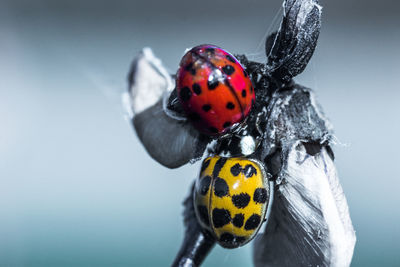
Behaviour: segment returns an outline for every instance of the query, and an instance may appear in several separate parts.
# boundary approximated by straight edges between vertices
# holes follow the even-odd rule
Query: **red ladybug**
[[[227,133],[230,129],[243,121],[249,113],[255,99],[255,93],[250,78],[237,59],[229,53],[218,47],[211,45],[201,45],[193,48],[186,53],[181,60],[177,75],[177,88],[179,99],[188,117],[196,128],[201,132],[208,135],[217,136]]]

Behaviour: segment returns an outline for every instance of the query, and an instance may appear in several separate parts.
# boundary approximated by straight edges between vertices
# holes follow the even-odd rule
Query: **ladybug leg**
[[[279,30],[268,37],[266,43],[266,53],[268,58],[267,73],[276,79],[285,83],[289,81],[295,76],[301,73],[307,65],[315,49],[320,31],[321,19],[321,7],[318,3],[318,0],[286,0],[284,3],[284,15]]]
[[[193,266],[199,266],[214,246],[216,241],[211,235],[203,231],[201,227],[198,223],[196,217],[193,204],[193,195],[194,185],[193,183],[190,193],[184,202],[184,218],[185,230],[184,239],[180,249],[171,267],[186,266],[184,267]]]

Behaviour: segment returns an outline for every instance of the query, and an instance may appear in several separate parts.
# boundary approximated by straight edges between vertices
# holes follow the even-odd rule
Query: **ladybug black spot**
[[[228,195],[229,193],[229,187],[224,179],[222,179],[218,177],[215,182],[214,187],[214,192],[217,197],[223,197]]]
[[[253,166],[249,164],[247,165],[246,165],[244,169],[244,173],[246,177],[246,178],[250,178],[251,177],[255,174],[257,174],[257,169]]]
[[[202,173],[209,165],[211,160],[209,159],[205,161],[202,163],[201,170]]]
[[[235,206],[240,209],[244,208],[249,204],[250,200],[250,195],[249,195],[246,193],[240,193],[240,194],[232,196],[232,201]]]
[[[195,82],[192,86],[193,92],[198,95],[200,95],[202,91],[200,85],[196,83]]]
[[[215,88],[219,85],[219,81],[217,79],[213,79],[213,80],[210,81],[210,79],[207,84],[208,85],[208,89],[211,90],[217,89]]]
[[[240,213],[238,214],[236,214],[232,221],[233,225],[238,228],[242,227],[244,222],[244,215]]]
[[[200,181],[199,189],[199,193],[204,196],[205,195],[206,195],[210,186],[211,181],[211,177],[210,176],[207,176],[203,177]]]
[[[232,248],[237,247],[245,242],[246,238],[242,236],[237,236],[227,232],[225,232],[220,236],[219,241],[224,244],[225,247]]]
[[[234,238],[235,238],[232,234],[228,233],[224,232],[226,233],[223,233],[220,237],[220,242],[227,243],[233,243]]]
[[[188,101],[191,97],[192,96],[192,92],[191,92],[189,87],[183,87],[180,92],[180,96],[181,98],[184,102]]]
[[[226,105],[226,108],[232,110],[236,107],[235,106],[232,102],[228,102]]]
[[[227,65],[223,67],[222,70],[225,74],[230,75],[232,75],[234,73],[235,69],[234,67],[230,65]]]
[[[185,70],[188,71],[190,71],[191,70],[193,66],[193,62],[191,62],[185,66]]]
[[[196,71],[193,67],[193,62],[189,63],[187,66],[186,64],[185,70],[190,72],[193,76],[196,74]]]
[[[226,57],[230,62],[235,63],[236,63],[236,62],[232,56],[228,55],[226,55]]]
[[[248,219],[245,224],[245,230],[252,230],[256,229],[259,225],[261,221],[261,219],[260,215],[256,214],[252,214]]]
[[[238,163],[231,167],[231,170],[230,170],[233,176],[235,176],[239,175],[242,170],[241,165]]]
[[[207,104],[206,104],[202,106],[202,109],[206,112],[207,112],[211,109],[211,105]]]
[[[228,121],[223,124],[223,128],[226,128],[230,126],[231,124],[232,123]]]
[[[212,177],[214,178],[218,177],[221,170],[225,164],[227,160],[227,158],[221,157],[220,157],[215,164],[213,169],[212,172]]]
[[[209,127],[209,130],[210,132],[215,134],[218,133],[218,129],[214,127]]]
[[[214,54],[215,53],[215,49],[213,48],[206,48],[205,50],[206,52]]]
[[[198,205],[197,208],[199,214],[198,214],[200,218],[201,221],[208,226],[210,225],[208,213],[207,207],[203,205]]]
[[[243,89],[241,93],[242,97],[245,98],[247,94],[246,89]]]
[[[231,222],[231,218],[229,210],[223,209],[214,208],[212,214],[212,218],[213,224],[215,228],[219,228]]]
[[[194,112],[188,115],[189,119],[193,121],[197,121],[201,120],[201,118],[199,114]]]
[[[257,203],[265,203],[267,199],[267,192],[265,188],[258,188],[254,191],[253,200]]]
[[[235,243],[240,244],[241,244],[247,239],[244,237],[240,236],[236,236],[235,239]]]

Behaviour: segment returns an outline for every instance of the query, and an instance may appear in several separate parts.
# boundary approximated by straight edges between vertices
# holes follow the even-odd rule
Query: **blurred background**
[[[120,100],[121,93],[127,88],[126,77],[132,58],[145,46],[150,46],[173,74],[185,49],[201,43],[213,43],[233,53],[243,53],[261,62],[265,61],[263,47],[265,36],[279,26],[283,1],[238,0],[224,1],[209,0],[197,1],[140,1],[116,0],[112,1],[44,0],[0,0],[0,266],[168,266],[174,259],[183,237],[182,202],[198,170],[198,164],[170,170],[159,165],[148,156],[126,119]],[[296,81],[315,90],[326,113],[334,125],[339,142],[334,148],[339,175],[347,198],[357,238],[352,266],[400,266],[399,164],[400,98],[400,3],[394,0],[344,0],[328,1],[320,1],[324,8],[322,30],[316,52],[307,69]],[[249,266],[251,262],[251,245],[235,250],[225,250],[217,246],[205,261],[204,266]]]

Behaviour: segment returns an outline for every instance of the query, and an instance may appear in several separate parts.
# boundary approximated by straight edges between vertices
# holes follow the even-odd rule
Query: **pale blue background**
[[[214,43],[234,53],[245,53],[263,62],[262,38],[279,24],[281,1],[214,1],[210,0],[196,1],[90,1],[64,0],[56,1],[0,0],[0,266],[169,266],[178,250],[182,237],[181,203],[197,171],[198,165],[172,170],[161,167],[147,155],[124,116],[119,97],[126,87],[126,75],[132,58],[145,46],[151,46],[172,72],[176,71],[178,62],[185,48],[202,43]],[[400,80],[399,56],[400,38],[399,4],[395,1],[324,1],[323,27],[317,50],[305,73],[296,78],[298,82],[315,89],[320,101],[335,127],[338,144],[334,147],[338,169],[358,238],[352,266],[400,266],[399,164]],[[236,250],[213,249],[204,266],[248,266],[251,261],[251,247],[247,246]]]

